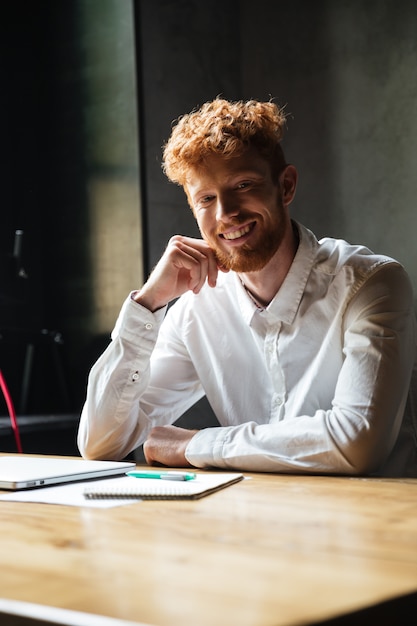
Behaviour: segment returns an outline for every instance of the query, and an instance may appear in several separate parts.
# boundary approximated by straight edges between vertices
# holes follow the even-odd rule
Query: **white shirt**
[[[122,458],[143,442],[152,426],[172,423],[205,394],[221,426],[200,430],[189,443],[185,456],[193,466],[275,472],[297,472],[417,476],[416,425],[416,401],[407,401],[416,350],[416,338],[412,291],[408,277],[401,265],[390,258],[371,253],[368,249],[328,237],[318,242],[311,232],[299,225],[300,245],[289,272],[277,295],[265,310],[259,310],[249,297],[235,273],[219,274],[216,288],[204,287],[198,296],[188,291],[167,311],[152,313],[128,297],[112,334],[112,342],[91,370],[84,409],[81,417],[78,442],[82,455],[97,458]]]

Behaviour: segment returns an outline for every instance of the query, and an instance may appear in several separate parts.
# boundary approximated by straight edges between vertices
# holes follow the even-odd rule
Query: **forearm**
[[[146,435],[147,421],[140,413],[139,402],[148,385],[149,377],[149,362],[157,337],[159,320],[145,311],[132,308],[139,306],[128,299],[124,305],[113,333],[111,343],[92,368],[89,375],[86,398],[81,417],[78,435],[78,443],[81,455],[91,458],[122,458],[140,443]]]
[[[392,422],[383,426],[379,425],[370,429],[361,418],[352,414],[348,415],[338,409],[327,410],[318,410],[314,416],[302,416],[287,419],[275,424],[257,424],[251,421],[238,426],[210,428],[198,432],[190,441],[184,455],[191,465],[202,468],[211,467],[244,471],[254,471],[284,473],[362,475],[374,473],[383,465],[395,443],[397,432]]]
[[[89,376],[86,398],[81,417],[78,435],[78,446],[83,457],[103,459],[121,459],[137,446],[141,435],[138,431],[138,415],[139,399],[147,383],[147,372],[142,372],[139,378],[135,379],[138,373],[132,373],[130,366],[131,361],[126,359],[126,366],[123,365],[123,348],[116,339],[102,356],[92,369]],[[117,353],[120,357],[120,361],[116,359]]]

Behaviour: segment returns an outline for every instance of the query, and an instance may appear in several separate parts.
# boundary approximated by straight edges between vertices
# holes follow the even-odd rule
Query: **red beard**
[[[279,247],[284,235],[283,229],[277,228],[263,234],[262,240],[253,247],[249,244],[243,244],[225,251],[218,243],[218,233],[207,241],[214,251],[220,267],[240,273],[252,272],[261,270],[269,262],[276,252]],[[241,219],[235,225],[238,227],[239,223],[247,223],[247,220]]]

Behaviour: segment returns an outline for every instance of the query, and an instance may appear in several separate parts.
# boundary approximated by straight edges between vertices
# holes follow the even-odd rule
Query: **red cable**
[[[17,449],[19,453],[23,453],[21,442],[19,430],[17,422],[16,415],[12,399],[4,378],[1,369],[0,372],[0,386],[2,390],[7,406],[9,413],[12,428],[14,433]]]

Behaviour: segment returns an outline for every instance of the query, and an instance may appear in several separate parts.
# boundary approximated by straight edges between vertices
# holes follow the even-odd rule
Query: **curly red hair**
[[[286,164],[280,143],[282,139],[286,118],[283,109],[272,102],[262,102],[255,100],[233,102],[218,98],[204,104],[199,108],[179,118],[173,129],[171,136],[164,147],[163,158],[163,170],[170,180],[183,186],[185,185],[188,171],[201,165],[207,156],[218,155],[228,158],[239,156],[252,146],[258,149],[259,153],[270,162],[272,168],[279,170]]]

